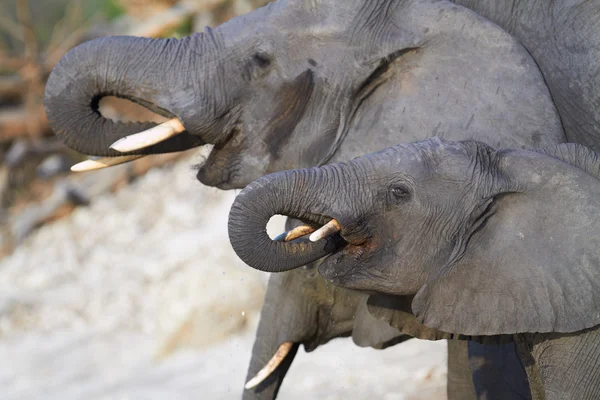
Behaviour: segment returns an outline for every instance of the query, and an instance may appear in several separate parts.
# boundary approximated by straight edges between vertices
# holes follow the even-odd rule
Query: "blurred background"
[[[0,0],[0,360],[0,399],[240,399],[268,275],[248,268],[232,252],[227,237],[227,213],[236,193],[204,187],[196,181],[192,165],[201,163],[209,149],[149,157],[100,171],[73,174],[68,167],[87,158],[66,148],[51,135],[43,108],[43,87],[51,69],[71,47],[93,38],[118,34],[157,37],[178,37],[221,23],[269,2],[261,0]],[[361,399],[370,396],[380,399],[444,399],[446,374],[445,343],[412,340],[383,351],[357,348],[350,339],[339,339],[309,354],[299,351],[279,395],[283,399]],[[124,100],[109,98],[102,100],[101,113],[116,120],[150,120],[161,121],[161,117]],[[284,229],[280,219],[269,226],[277,234]]]

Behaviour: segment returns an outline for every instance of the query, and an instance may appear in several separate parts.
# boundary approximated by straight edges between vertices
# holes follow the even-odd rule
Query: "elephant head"
[[[368,147],[370,153],[401,141],[413,141],[435,134],[462,139],[475,137],[496,144],[535,146],[563,140],[562,128],[541,75],[525,50],[509,35],[468,10],[445,1],[421,0],[336,1],[332,0],[280,0],[221,25],[179,40],[126,37],[99,38],[74,48],[54,68],[46,86],[45,106],[52,129],[67,145],[80,152],[96,156],[115,156],[178,151],[209,143],[215,146],[198,173],[200,182],[225,189],[241,188],[265,173],[324,164],[336,156],[349,159]],[[99,111],[99,101],[106,96],[124,97],[168,118],[177,119],[180,134],[146,147],[133,147],[121,152],[110,147],[115,142],[155,125],[148,123],[122,124],[104,118]],[[378,139],[364,135],[364,127],[385,129]]]
[[[599,156],[587,148],[573,144],[559,145],[545,153],[522,150],[498,150],[476,141],[448,142],[436,138],[416,143],[400,145],[344,163],[279,173],[260,178],[240,193],[230,212],[229,229],[230,240],[238,255],[250,266],[269,271],[289,270],[317,258],[328,256],[319,267],[320,274],[337,285],[359,290],[397,295],[414,295],[411,308],[415,316],[428,327],[463,335],[495,335],[525,332],[575,332],[600,324],[599,304],[594,294],[600,289],[600,224],[600,182],[597,177]],[[315,242],[293,243],[273,243],[261,233],[265,221],[273,214],[289,215],[317,228],[332,219],[337,221],[340,231]]]

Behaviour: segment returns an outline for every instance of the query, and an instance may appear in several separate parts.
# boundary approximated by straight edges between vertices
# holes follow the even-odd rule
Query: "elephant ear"
[[[494,153],[482,181],[487,181],[491,190],[484,195],[488,202],[470,217],[472,223],[466,229],[450,259],[442,268],[431,274],[414,298],[412,308],[418,319],[428,326],[448,332],[469,335],[491,335],[530,332],[575,332],[600,324],[600,180],[585,171],[594,171],[593,162],[597,162],[597,155],[581,149],[565,147],[549,152],[555,156],[522,150],[507,150]],[[584,170],[571,164],[588,165]]]
[[[368,312],[376,319],[388,324],[396,330],[396,334],[401,333],[410,337],[427,340],[434,340],[460,338],[460,335],[455,335],[440,331],[436,329],[427,327],[417,320],[411,310],[411,302],[414,296],[401,296],[382,294],[370,295],[367,301]]]
[[[552,156],[579,168],[580,169],[597,178],[600,178],[600,157],[595,151],[588,147],[574,143],[564,143],[562,144],[556,145],[541,149],[535,151]]]
[[[370,310],[367,305],[367,299],[370,297],[366,294],[361,294],[356,311],[352,333],[353,342],[360,347],[370,347],[380,349],[384,349],[391,346],[411,338],[411,336],[405,335],[383,318],[377,318]]]

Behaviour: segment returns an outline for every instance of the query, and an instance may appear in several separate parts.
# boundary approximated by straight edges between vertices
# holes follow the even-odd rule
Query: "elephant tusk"
[[[174,118],[145,131],[127,136],[119,139],[109,147],[120,152],[127,152],[142,149],[166,140],[179,134],[185,131],[185,128],[178,118]]]
[[[294,240],[298,238],[309,234],[315,231],[315,229],[307,225],[303,225],[298,227],[297,227],[290,231],[285,234],[284,242],[288,242]]]
[[[341,230],[339,223],[334,218],[325,225],[310,235],[309,239],[313,242],[316,242],[327,237],[332,235],[337,232]]]
[[[246,383],[245,389],[249,389],[253,388],[258,385],[271,375],[276,368],[280,365],[292,348],[293,342],[287,341],[281,344],[273,356],[269,361],[266,366],[261,369],[255,376]]]
[[[297,227],[288,232],[284,232],[273,239],[275,241],[281,241],[288,242],[304,236],[309,234],[315,231],[315,229],[307,225],[303,225],[298,227]]]
[[[315,231],[315,229],[307,225],[304,225],[297,227],[287,233],[285,237],[285,241],[288,242],[311,233]]]
[[[125,163],[144,157],[144,155],[131,155],[129,156],[110,157],[106,157],[95,159],[90,159],[76,164],[71,167],[71,171],[75,172],[79,172],[95,170],[108,167]]]

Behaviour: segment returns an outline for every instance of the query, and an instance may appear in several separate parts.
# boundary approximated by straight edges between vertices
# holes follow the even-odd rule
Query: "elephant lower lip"
[[[198,181],[207,186],[216,187],[223,190],[235,189],[238,187],[231,185],[231,171],[216,167],[213,165],[208,165],[204,164],[199,168],[196,176]]]

